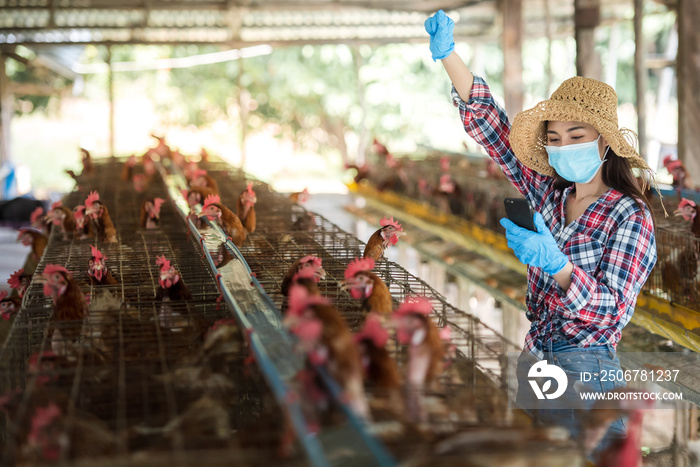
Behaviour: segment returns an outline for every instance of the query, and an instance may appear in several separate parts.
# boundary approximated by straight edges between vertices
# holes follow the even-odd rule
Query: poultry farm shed
[[[367,166],[357,181],[365,179],[371,188],[381,193],[392,194],[432,206],[440,211],[502,236],[504,231],[497,220],[505,216],[502,200],[507,197],[521,196],[504,176],[498,167],[494,167],[490,159],[476,156],[466,157],[461,154],[435,153],[388,157],[380,152],[369,155]],[[656,220],[656,237],[658,256],[658,263],[643,289],[648,296],[700,311],[700,278],[698,274],[700,263],[700,232],[693,233],[687,221],[673,215],[684,196],[694,202],[698,194],[690,190],[674,191],[663,189],[661,199],[655,191],[651,191],[651,202]]]
[[[314,428],[298,408],[307,396],[297,380],[304,363],[282,323],[281,311],[288,305],[281,291],[283,275],[298,258],[311,255],[321,258],[326,275],[318,284],[321,293],[335,305],[354,332],[360,330],[362,305],[342,287],[345,268],[362,253],[365,243],[255,180],[257,228],[237,250],[223,237],[235,260],[217,270],[210,255],[213,227],[194,228],[179,190],[177,170],[165,165],[142,194],[129,183],[114,180],[125,160],[96,160],[96,175],[80,177],[75,190],[65,196],[63,204],[70,207],[80,204],[96,189],[117,230],[116,243],[64,238],[56,227],[36,272],[45,270],[48,265],[63,265],[89,299],[89,315],[82,320],[53,322],[51,299],[44,296],[42,284],[34,280],[23,299],[22,308],[0,355],[0,401],[6,414],[1,425],[2,464],[60,461],[80,465],[217,465],[234,461],[247,465],[428,465],[438,459],[444,465],[503,465],[513,458],[584,465],[579,448],[555,431],[536,429],[525,415],[508,407],[506,392],[507,353],[519,348],[472,316],[452,306],[422,280],[391,261],[378,261],[374,270],[386,282],[395,305],[412,296],[426,297],[434,310],[429,317],[440,327],[449,327],[454,354],[438,382],[423,394],[428,420],[420,429],[375,403],[383,395],[369,391],[372,423],[359,422],[331,377],[319,372],[335,408]],[[249,181],[243,173],[217,160],[202,165],[220,186],[222,203],[233,207]],[[192,295],[184,299],[157,300],[163,256]],[[86,269],[94,253],[91,245],[100,250],[117,284],[91,286]],[[139,210],[144,196],[165,198],[158,229],[140,229]],[[387,348],[403,372],[406,347],[391,339]],[[80,336],[76,341],[56,339],[57,333]]]

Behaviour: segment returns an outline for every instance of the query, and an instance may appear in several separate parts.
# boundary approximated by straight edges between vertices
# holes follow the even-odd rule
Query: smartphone
[[[523,198],[505,198],[504,202],[507,218],[520,227],[536,232],[537,230],[534,224],[534,220],[533,218],[534,214],[527,200]]]

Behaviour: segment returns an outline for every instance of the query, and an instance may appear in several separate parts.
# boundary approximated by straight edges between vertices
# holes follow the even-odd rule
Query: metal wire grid
[[[81,335],[81,343],[71,346],[68,354],[75,362],[60,358],[41,370],[40,379],[49,379],[48,388],[65,398],[70,427],[80,426],[85,413],[98,419],[94,426],[103,426],[110,437],[109,449],[91,455],[128,455],[138,452],[164,457],[163,452],[183,454],[188,449],[222,449],[213,460],[225,455],[255,463],[269,463],[282,426],[281,413],[271,398],[255,367],[243,364],[248,352],[238,331],[231,340],[234,351],[218,364],[217,371],[231,383],[224,402],[207,408],[222,408],[226,418],[207,417],[207,410],[198,420],[192,412],[209,401],[194,396],[203,394],[203,390],[192,390],[193,382],[185,376],[201,369],[202,345],[192,332],[194,321],[210,324],[218,319],[228,317],[227,308],[217,304],[218,290],[213,278],[174,210],[166,203],[161,210],[161,229],[147,231],[137,228],[141,196],[124,184],[115,184],[112,176],[121,166],[111,160],[97,164],[97,174],[64,198],[64,205],[71,206],[82,203],[91,189],[100,189],[100,198],[108,207],[118,233],[118,243],[97,245],[94,240],[64,240],[56,228],[37,271],[42,271],[47,264],[62,264],[81,284],[81,289],[95,299],[97,291],[109,291],[124,304],[121,308],[100,312],[93,311],[85,322],[67,322],[57,325],[63,333]],[[28,368],[29,356],[52,348],[51,337],[47,331],[52,310],[51,300],[43,296],[41,284],[33,283],[27,292],[22,309],[0,356],[0,391],[5,392],[22,387],[24,394],[16,420],[27,420],[35,402],[47,389]],[[154,301],[160,273],[154,257],[165,255],[180,272],[183,281],[193,295],[192,301],[170,302],[169,308],[189,317],[187,322],[179,322],[170,329],[157,325],[161,304]],[[107,256],[107,264],[120,285],[90,287],[86,271],[92,242]],[[4,462],[19,454],[14,437],[22,427],[16,424],[3,424]],[[161,183],[150,186],[149,195],[166,197]],[[225,431],[212,432],[212,424]],[[63,453],[71,458],[79,454]]]
[[[280,289],[282,278],[296,259],[308,255],[315,255],[322,259],[327,278],[318,284],[323,295],[331,299],[356,332],[362,321],[361,303],[340,288],[348,262],[362,254],[364,243],[319,215],[309,212],[272,192],[264,184],[256,184],[258,229],[240,249],[251,269],[277,306],[284,311],[286,304]],[[387,284],[396,304],[413,295],[427,296],[434,305],[434,318],[439,326],[449,325],[452,329],[452,341],[459,353],[458,364],[444,377],[441,392],[435,396],[447,400],[446,405],[464,399],[465,383],[475,393],[494,394],[494,388],[505,387],[504,355],[509,351],[515,351],[517,347],[475,318],[460,311],[450,305],[436,292],[422,280],[412,275],[395,263],[384,261],[377,263],[375,270]],[[246,184],[242,174],[229,171],[218,173],[209,166],[209,172],[219,183],[223,203],[232,207]],[[503,424],[502,412],[494,411],[490,421],[485,415],[479,421],[483,423]],[[399,361],[403,360],[405,350],[394,343],[391,350]],[[459,372],[459,384],[453,384],[455,372]],[[438,420],[432,428],[440,429]],[[455,424],[450,421],[449,426],[454,430]]]
[[[658,254],[657,264],[644,287],[650,293],[688,307],[697,308],[700,303],[700,238],[696,237],[690,232],[668,227],[657,227],[656,232],[657,250]]]
[[[662,202],[667,213],[671,213],[677,208],[680,198],[673,196],[665,196],[662,201],[653,192],[650,202],[656,218],[656,240],[659,258],[652,275],[644,286],[644,290],[657,297],[696,309],[700,309],[697,274],[691,270],[687,256],[675,267],[686,271],[680,281],[662,281],[662,267],[666,267],[665,275],[669,274],[670,267],[666,265],[680,254],[677,245],[686,245],[693,240],[689,232],[688,223],[673,217],[665,218]],[[473,165],[451,171],[451,175],[462,188],[462,195],[458,198],[462,205],[461,212],[451,212],[502,234],[503,230],[497,220],[505,216],[502,198],[520,196],[508,180],[487,179],[484,171]],[[397,179],[396,170],[389,168],[382,162],[376,161],[370,165],[370,181],[377,187],[383,187],[412,198],[426,202],[440,209],[450,212],[450,208],[444,197],[433,193],[427,195],[417,189],[420,178],[426,179],[434,185],[434,181],[439,179],[441,172],[438,158],[432,157],[424,160],[413,160],[405,162],[408,184],[398,184],[388,182]],[[452,167],[460,167],[460,161],[452,158]]]

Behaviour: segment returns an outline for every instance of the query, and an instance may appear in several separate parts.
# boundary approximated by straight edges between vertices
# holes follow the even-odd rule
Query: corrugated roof
[[[384,42],[402,42],[426,39],[423,23],[427,15],[441,8],[454,13],[457,19],[455,37],[495,36],[499,33],[496,0],[439,1],[423,0],[385,0],[381,1],[351,0],[290,0],[286,1],[214,0],[0,0],[0,44],[37,43],[65,44],[100,43],[212,43],[241,46],[263,43]],[[544,33],[544,17],[543,0],[523,0],[523,12],[527,34],[540,35]],[[572,31],[573,2],[569,0],[551,0],[555,30],[559,33]],[[603,7],[609,15],[615,5],[630,7],[628,0],[606,1]]]

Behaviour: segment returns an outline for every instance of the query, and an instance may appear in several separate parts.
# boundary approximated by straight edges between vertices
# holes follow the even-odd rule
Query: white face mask
[[[571,144],[564,146],[544,146],[549,156],[549,163],[562,178],[575,183],[589,183],[595,176],[606,159],[600,159],[598,147],[598,143],[600,136],[593,141],[584,143]],[[609,150],[609,145],[605,153]]]

